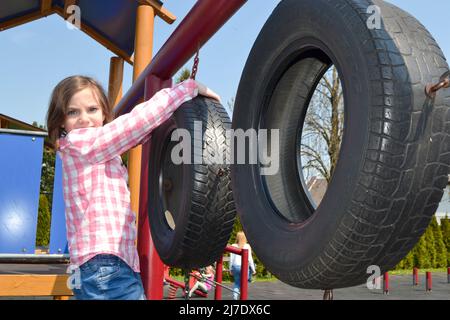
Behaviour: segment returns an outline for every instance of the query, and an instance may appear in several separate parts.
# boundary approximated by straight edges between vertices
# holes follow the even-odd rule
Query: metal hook
[[[436,84],[428,84],[425,89],[425,91],[428,97],[433,98],[435,97],[437,91],[443,88],[449,88],[450,86],[450,71],[446,71],[440,78],[439,82]]]

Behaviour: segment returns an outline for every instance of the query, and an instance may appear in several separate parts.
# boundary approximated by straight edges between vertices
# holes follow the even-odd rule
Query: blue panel
[[[0,158],[0,253],[22,253],[33,254],[35,250],[36,232],[39,201],[41,170],[43,151],[43,145],[44,141],[43,137],[0,133],[0,148],[2,156]]]
[[[0,22],[2,22],[22,16],[35,12],[40,12],[40,0],[0,0]]]
[[[66,0],[53,0],[52,2],[52,6],[59,6],[60,8],[64,8],[65,4],[64,6],[64,1]]]
[[[68,252],[66,230],[65,207],[63,195],[62,174],[62,162],[58,152],[57,152],[55,163],[55,173],[53,193],[52,213],[50,247],[50,254],[67,254]]]

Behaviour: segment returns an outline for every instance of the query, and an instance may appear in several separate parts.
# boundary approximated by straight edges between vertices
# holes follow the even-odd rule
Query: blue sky
[[[0,33],[0,113],[28,122],[37,121],[44,125],[49,98],[53,88],[61,79],[74,74],[82,74],[94,77],[107,88],[110,58],[113,54],[81,31],[66,29],[65,22],[57,15],[53,15]],[[279,0],[249,0],[242,8],[201,50],[200,63],[197,79],[210,87],[221,95],[224,105],[235,96],[241,74],[250,49],[260,30]],[[423,23],[437,40],[447,58],[450,57],[450,30],[447,23],[450,10],[450,1],[446,0],[392,0],[390,2],[411,13]],[[156,19],[154,53],[156,53],[196,1],[192,0],[165,0],[165,6],[179,18],[172,26]],[[132,68],[126,63],[124,75],[124,92],[131,86]],[[186,66],[191,69],[191,62]]]

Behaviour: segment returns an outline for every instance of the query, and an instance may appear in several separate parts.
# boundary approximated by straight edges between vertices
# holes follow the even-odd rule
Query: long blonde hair
[[[243,248],[246,243],[247,245],[247,240],[245,235],[243,231],[238,231],[236,235],[236,242],[238,245],[238,247],[242,249]]]

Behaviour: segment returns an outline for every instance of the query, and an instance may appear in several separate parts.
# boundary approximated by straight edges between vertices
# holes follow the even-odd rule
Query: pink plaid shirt
[[[73,130],[59,140],[63,169],[63,184],[68,242],[71,260],[71,264],[79,266],[98,254],[113,254],[121,258],[136,272],[140,271],[139,260],[135,243],[137,234],[135,220],[135,213],[131,211],[130,194],[127,184],[128,177],[127,170],[122,163],[120,155],[135,146],[148,139],[152,131],[169,118],[181,104],[197,96],[198,89],[194,80],[188,80],[170,89],[164,89],[159,92],[148,101],[138,105],[129,113],[118,118],[102,127],[77,129]]]

